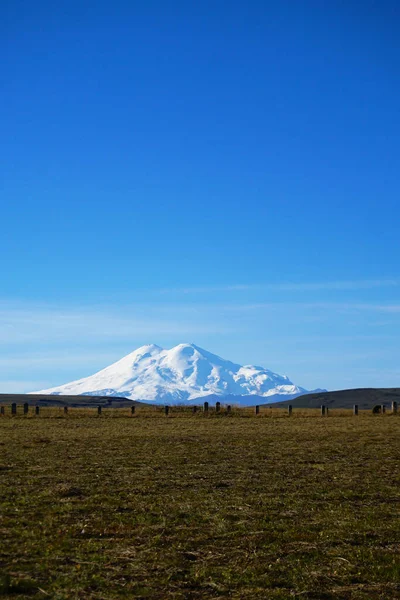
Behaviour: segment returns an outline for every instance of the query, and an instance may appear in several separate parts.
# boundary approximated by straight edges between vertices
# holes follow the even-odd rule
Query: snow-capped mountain
[[[168,351],[156,345],[147,345],[139,348],[115,363],[88,377],[34,394],[123,396],[130,399],[158,403],[180,404],[188,403],[207,396],[235,396],[237,402],[243,405],[255,404],[255,396],[265,398],[265,402],[272,402],[292,398],[305,393],[306,390],[293,384],[286,376],[281,376],[262,367],[248,365],[242,366],[223,359],[192,344],[179,344]]]

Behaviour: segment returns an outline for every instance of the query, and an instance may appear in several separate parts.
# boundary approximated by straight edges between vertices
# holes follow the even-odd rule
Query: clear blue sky
[[[0,391],[29,391],[87,375],[150,341],[167,347],[189,340],[235,362],[259,364],[288,375],[297,384],[308,387],[400,386],[400,250],[400,151],[400,3],[393,1],[218,1],[39,1],[3,0],[0,9],[1,70],[0,155],[1,232],[0,243]]]

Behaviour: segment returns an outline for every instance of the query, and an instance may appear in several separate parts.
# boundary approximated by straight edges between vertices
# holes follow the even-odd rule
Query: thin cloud
[[[400,305],[395,304],[391,305],[364,303],[342,303],[320,302],[309,303],[301,302],[275,302],[263,303],[258,303],[241,304],[231,305],[226,305],[224,308],[225,311],[251,311],[268,309],[269,310],[277,310],[295,308],[311,309],[312,310],[316,309],[346,312],[359,312],[368,311],[382,313],[391,313],[393,314],[400,313]]]
[[[0,380],[0,387],[1,393],[10,393],[8,394],[17,393],[26,393],[31,391],[34,389],[45,389],[48,384],[48,381],[40,380]]]
[[[192,336],[206,332],[213,333],[227,333],[227,328],[220,324],[213,323],[209,324],[195,320],[183,320],[177,310],[175,315],[164,318],[155,316],[143,315],[139,309],[131,308],[130,312],[115,311],[111,312],[86,309],[84,310],[67,311],[63,309],[58,310],[50,308],[46,310],[42,308],[25,310],[21,309],[8,309],[3,308],[0,312],[0,343],[21,343],[38,340],[42,341],[61,341],[74,340],[78,338],[91,340],[108,339],[130,339],[137,336],[152,338],[155,336],[166,335]]]
[[[269,283],[235,284],[217,286],[219,285],[192,286],[176,288],[163,288],[158,291],[163,294],[178,293],[187,294],[227,292],[254,291],[315,291],[332,290],[343,291],[360,290],[387,287],[395,287],[400,285],[400,279],[376,279],[372,280],[349,280],[295,283],[296,282]]]
[[[44,368],[55,367],[62,367],[66,365],[70,367],[80,366],[84,363],[88,365],[92,364],[96,365],[102,362],[106,365],[120,358],[111,353],[95,353],[89,349],[84,353],[76,353],[76,351],[69,353],[64,353],[55,354],[54,351],[47,355],[36,355],[0,356],[0,370],[5,369],[25,368],[23,369],[46,367]]]

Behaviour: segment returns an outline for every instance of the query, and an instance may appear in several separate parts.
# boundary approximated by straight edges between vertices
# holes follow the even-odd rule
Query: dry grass
[[[266,409],[256,419],[252,410],[234,411],[232,416],[175,411],[167,419],[157,410],[137,409],[137,417],[131,418],[128,410],[104,411],[99,419],[93,410],[73,409],[66,418],[60,409],[42,409],[40,417],[0,416],[0,596],[12,598],[97,599],[127,598],[178,599],[238,598],[249,599],[400,599],[400,416],[364,414],[352,418],[349,411],[331,411],[329,418],[321,418],[318,411],[298,411],[289,419],[284,411]]]

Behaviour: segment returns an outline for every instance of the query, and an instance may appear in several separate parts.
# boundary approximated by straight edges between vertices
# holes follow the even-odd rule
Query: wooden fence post
[[[227,414],[230,414],[231,412],[231,405],[228,405],[227,408]]]
[[[386,411],[386,408],[384,404],[381,404],[381,412],[383,415]]]
[[[102,407],[99,405],[97,409],[97,412],[98,416],[101,416],[102,412]]]
[[[288,413],[289,417],[293,415],[292,414],[293,409],[292,405],[289,405],[288,408]]]
[[[165,412],[165,416],[168,416],[169,414],[169,407],[170,406],[166,405],[164,410]]]
[[[0,414],[3,415],[5,414],[4,406],[1,406],[0,409]]]
[[[64,406],[63,413],[64,411],[64,415],[67,415],[68,413],[68,406]]]
[[[135,405],[132,405],[131,408],[131,415],[133,416],[135,413]]]
[[[221,404],[220,402],[216,402],[216,413],[219,413],[220,412],[220,408]]]
[[[197,405],[195,405],[192,407],[192,411],[194,414],[197,413],[197,407],[198,409]]]
[[[29,410],[29,405],[28,403],[24,403],[23,408],[23,413],[24,415],[28,414]]]
[[[255,415],[259,415],[260,409],[259,405],[256,405],[255,408]]]
[[[393,414],[397,414],[398,406],[396,401],[393,401],[392,404],[392,412]]]
[[[330,408],[326,407],[326,416],[330,415],[329,414],[329,409]]]
[[[39,405],[36,405],[35,408],[35,415],[37,415],[38,416],[40,412],[40,408]]]
[[[206,400],[204,403],[204,412],[207,413],[208,413],[209,408],[209,404]]]
[[[354,405],[353,408],[353,415],[357,416],[359,411],[358,405]]]
[[[325,406],[323,405],[321,405],[321,416],[325,416]]]
[[[17,405],[16,403],[12,403],[11,408],[11,413],[12,415],[16,415],[17,413]]]

